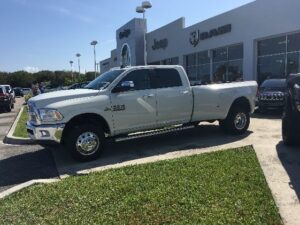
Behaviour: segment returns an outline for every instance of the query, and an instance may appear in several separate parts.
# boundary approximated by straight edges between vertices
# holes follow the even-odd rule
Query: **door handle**
[[[179,93],[184,94],[188,94],[190,92],[187,90],[183,90],[185,91],[182,91]]]
[[[143,98],[150,98],[154,97],[154,94],[146,94],[148,95],[144,95]]]

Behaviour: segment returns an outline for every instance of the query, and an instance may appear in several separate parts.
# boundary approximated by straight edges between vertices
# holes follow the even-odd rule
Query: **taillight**
[[[260,93],[259,89],[257,88],[256,98],[257,97],[259,97]]]

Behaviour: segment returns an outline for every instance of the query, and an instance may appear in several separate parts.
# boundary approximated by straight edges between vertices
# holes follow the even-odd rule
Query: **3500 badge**
[[[112,107],[112,111],[124,111],[125,109],[125,105],[113,105]]]

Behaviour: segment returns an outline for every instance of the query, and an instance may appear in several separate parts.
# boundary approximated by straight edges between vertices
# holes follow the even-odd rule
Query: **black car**
[[[289,145],[293,145],[300,144],[300,74],[293,74],[288,77],[287,82],[287,94],[285,100],[285,106],[282,121],[282,137],[285,144]]]
[[[17,88],[14,88],[15,96],[18,97],[23,97],[24,96],[23,89],[19,87],[15,87]]]
[[[286,93],[286,79],[269,79],[264,81],[261,85],[258,90],[257,99],[257,104],[259,111],[262,111],[276,109],[283,109],[285,103],[284,102],[285,97]]]
[[[11,94],[7,92],[5,87],[4,86],[0,86],[0,107],[1,111],[5,111],[10,112],[13,107],[14,109],[14,100]]]

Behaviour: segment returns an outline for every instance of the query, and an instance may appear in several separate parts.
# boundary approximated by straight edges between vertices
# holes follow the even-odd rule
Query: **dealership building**
[[[131,20],[116,31],[116,49],[112,50],[110,57],[100,62],[101,73],[122,65],[126,66],[145,65],[144,46],[146,46],[147,65],[161,65],[178,64],[183,66],[186,70],[191,83],[196,82],[223,82],[239,80],[256,80],[260,83],[267,78],[283,78],[292,73],[300,72],[300,22],[299,18],[300,6],[300,0],[257,0],[248,4],[188,27],[185,26],[185,19],[181,18],[151,32],[147,32],[147,25],[146,20],[136,18]]]

